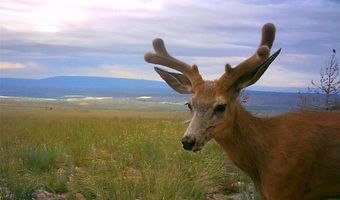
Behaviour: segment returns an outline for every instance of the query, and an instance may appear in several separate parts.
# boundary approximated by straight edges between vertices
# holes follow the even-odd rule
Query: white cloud
[[[246,57],[230,56],[212,56],[208,57],[204,56],[186,56],[184,57],[179,57],[179,59],[189,64],[190,65],[196,64],[199,68],[201,74],[202,74],[203,78],[209,80],[213,80],[219,78],[224,72],[226,63],[233,65],[231,66],[235,66],[241,62],[246,59]]]
[[[1,70],[6,69],[17,69],[24,68],[27,66],[21,63],[14,63],[10,62],[0,61],[0,68]]]
[[[0,61],[0,70],[6,70],[17,69],[21,69],[29,67],[35,67],[39,66],[37,64],[32,62],[24,63],[9,62],[5,61]]]
[[[190,64],[197,64],[205,78],[210,79],[217,78],[223,72],[225,63],[230,63],[234,66],[254,52],[260,39],[260,26],[269,21],[274,22],[277,26],[277,36],[273,49],[283,48],[281,55],[269,69],[258,84],[275,85],[288,83],[294,85],[308,84],[311,77],[317,76],[320,68],[328,57],[331,49],[340,45],[338,38],[340,27],[338,21],[340,17],[339,4],[334,1],[312,0],[251,1],[245,0],[218,1],[160,0],[131,0],[117,1],[101,0],[97,1],[87,0],[53,0],[49,1],[33,0],[6,0],[0,4],[0,14],[1,22],[0,26],[1,42],[0,52],[2,60],[11,60],[15,63],[25,63],[33,61],[44,67],[30,71],[23,69],[8,69],[5,74],[18,77],[40,77],[60,75],[91,75],[133,78],[159,79],[153,71],[151,65],[145,63],[141,56],[147,51],[152,51],[151,43],[153,38],[158,37],[163,38],[170,53]],[[63,63],[63,68],[57,67],[56,63]],[[103,61],[87,62],[95,59]]]
[[[243,61],[243,60],[247,59],[247,57],[235,56],[217,56],[203,57],[205,56],[198,57],[192,56],[194,57],[185,57],[185,59],[187,59],[191,61],[193,63],[198,64],[204,66],[218,66],[223,67],[228,63],[232,65],[236,65]]]
[[[152,68],[153,67],[147,68],[142,68],[139,66],[130,66],[110,65],[102,65],[100,66],[95,68],[87,67],[83,67],[78,69],[78,73],[76,74],[80,74],[88,76],[92,76],[113,77],[121,77],[125,78],[142,79],[155,80],[159,80],[156,75]]]
[[[102,13],[96,11],[103,10],[105,15],[110,11],[116,15],[132,15],[137,16],[150,11],[156,11],[161,9],[162,3],[161,1],[153,0],[144,1],[140,0],[126,0],[122,1],[98,0],[94,1],[90,0],[55,0],[47,1],[35,0],[25,1],[18,0],[14,1],[8,1],[2,2],[0,9],[0,15],[2,19],[1,27],[14,31],[33,32],[31,31],[51,33],[59,32],[64,30],[71,29],[73,25],[81,24],[97,17],[96,15],[101,16]]]
[[[273,64],[275,65],[270,66],[266,72],[256,84],[257,86],[276,87],[307,87],[310,82],[310,80],[317,78],[315,74],[307,73],[300,73],[288,70],[283,66],[278,64]]]

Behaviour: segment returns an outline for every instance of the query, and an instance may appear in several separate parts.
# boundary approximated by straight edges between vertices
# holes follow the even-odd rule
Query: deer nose
[[[186,136],[184,137],[183,137],[181,141],[184,149],[187,150],[192,150],[194,145],[195,145],[196,140],[195,138],[191,138],[191,137]]]

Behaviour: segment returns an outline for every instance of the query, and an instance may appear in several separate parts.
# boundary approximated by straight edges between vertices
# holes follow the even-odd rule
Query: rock
[[[242,200],[242,195],[239,193],[235,193],[237,194],[228,195],[227,198],[229,200]]]
[[[6,200],[7,199],[14,199],[14,196],[7,187],[0,187],[0,194],[3,194]]]
[[[205,200],[242,200],[242,198],[241,194],[238,193],[234,194],[227,195],[223,194],[215,193],[217,194],[213,194],[206,197]]]
[[[50,193],[44,190],[38,190],[33,194],[33,198],[36,200],[66,200],[66,198],[65,194],[60,194],[62,195]]]
[[[86,200],[86,198],[80,193],[76,193],[76,200]]]

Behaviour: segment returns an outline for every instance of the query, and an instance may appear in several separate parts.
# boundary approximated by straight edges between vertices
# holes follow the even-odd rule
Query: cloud
[[[138,66],[131,66],[111,65],[102,65],[94,68],[92,67],[82,67],[77,69],[75,74],[73,75],[93,76],[108,77],[120,77],[138,79],[142,79],[155,80],[156,75],[153,70],[149,70],[147,71],[144,69]],[[73,72],[69,72],[67,74],[71,73]]]
[[[256,84],[257,86],[276,87],[298,87],[302,88],[307,86],[310,82],[310,80],[314,79],[316,78],[313,73],[300,73],[289,70],[284,66],[277,64],[274,65],[269,67],[268,69],[261,78]]]
[[[2,61],[0,61],[0,68],[1,70],[6,69],[16,69],[25,68],[26,66],[24,64],[20,63],[14,63]]]
[[[16,31],[29,32],[33,31],[37,32],[54,33],[63,31],[68,29],[72,29],[73,25],[81,24],[88,21],[92,18],[99,16],[103,13],[108,14],[108,11],[115,13],[119,13],[119,15],[130,15],[137,16],[148,11],[156,11],[160,9],[161,5],[161,1],[154,0],[144,1],[134,0],[116,1],[98,0],[94,2],[90,0],[72,1],[65,0],[51,1],[32,0],[28,1],[16,0],[18,1],[6,1],[2,3],[1,10],[5,18],[2,25],[5,29]]]
[[[273,50],[282,48],[282,53],[266,73],[264,79],[267,75],[272,77],[277,76],[281,73],[280,82],[273,78],[268,78],[257,84],[280,84],[284,83],[300,85],[304,81],[308,84],[310,78],[317,78],[320,68],[329,56],[332,49],[340,47],[340,25],[337,21],[340,17],[340,4],[336,1],[310,0],[282,0],[278,1],[266,0],[259,1],[237,0],[226,1],[218,0],[211,1],[167,0],[136,0],[114,1],[102,0],[66,1],[15,0],[3,2],[0,6],[0,17],[3,21],[0,25],[1,42],[0,51],[1,59],[14,63],[25,63],[34,62],[44,67],[27,72],[23,69],[8,69],[5,75],[19,77],[42,77],[58,75],[76,75],[88,74],[124,77],[136,77],[161,80],[154,74],[151,66],[143,61],[143,54],[148,51],[152,51],[151,43],[153,38],[159,37],[163,38],[170,53],[190,64],[196,63],[206,78],[216,78],[222,73],[226,62],[235,65],[254,53],[260,39],[260,27],[267,22],[274,22],[277,26],[277,35]]]
[[[0,70],[8,70],[17,69],[21,69],[29,67],[36,67],[39,66],[35,63],[30,62],[28,63],[19,63],[3,61],[0,61]]]

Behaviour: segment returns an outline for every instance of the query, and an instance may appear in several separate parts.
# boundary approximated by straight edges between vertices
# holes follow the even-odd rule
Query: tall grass
[[[85,115],[83,111],[67,110],[55,110],[49,111],[36,109],[17,110],[5,109],[1,111],[0,130],[0,197],[18,199],[32,199],[34,191],[42,189],[55,193],[66,193],[67,199],[75,199],[76,193],[81,193],[88,199],[205,199],[208,193],[217,188],[219,192],[227,193],[241,189],[233,183],[250,181],[239,175],[239,171],[229,163],[224,154],[214,142],[209,143],[200,153],[187,152],[182,149],[179,141],[186,126],[182,122],[187,116],[182,113],[141,113],[125,112],[91,111]]]

